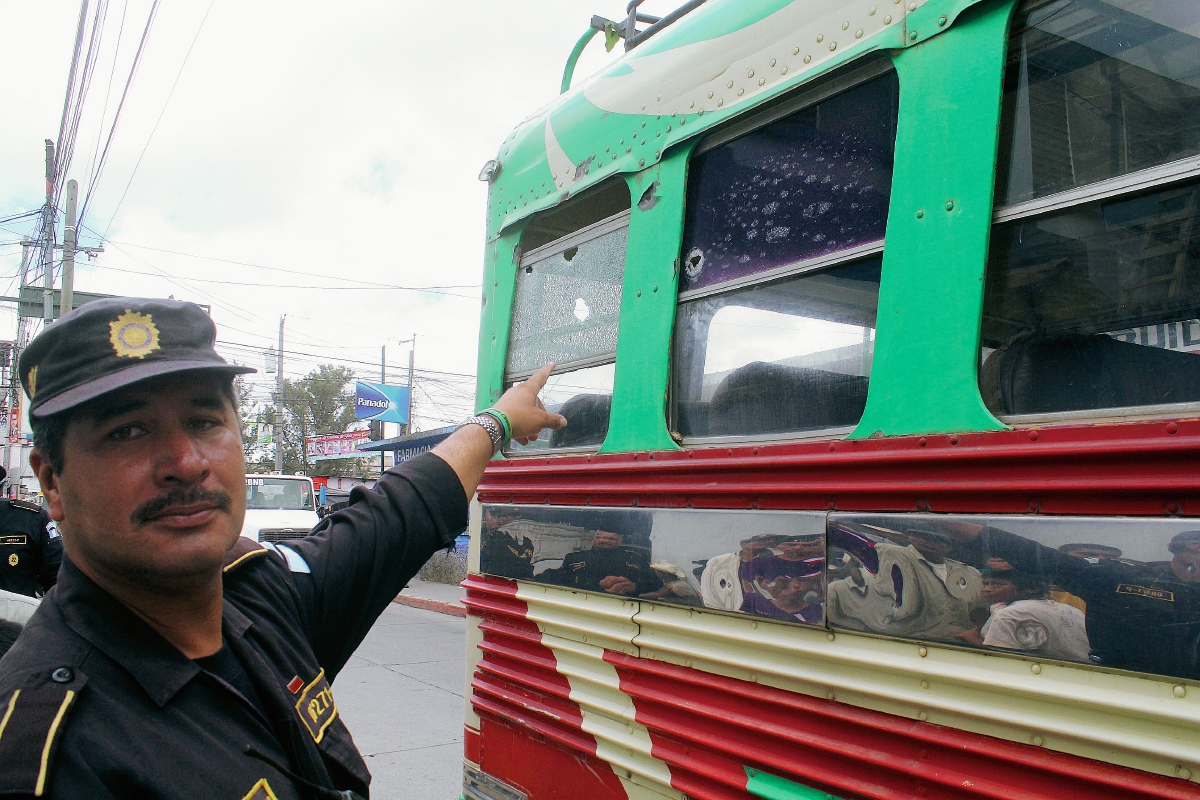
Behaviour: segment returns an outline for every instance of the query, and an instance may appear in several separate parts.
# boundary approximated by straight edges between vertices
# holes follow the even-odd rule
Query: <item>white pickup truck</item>
[[[303,476],[261,475],[246,475],[246,515],[241,534],[257,541],[278,542],[307,536],[310,531],[320,520],[316,510],[314,486],[311,479]]]

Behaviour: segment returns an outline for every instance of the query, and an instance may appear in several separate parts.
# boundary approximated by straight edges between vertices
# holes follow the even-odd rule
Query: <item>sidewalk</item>
[[[459,617],[466,617],[466,610],[463,601],[465,590],[459,585],[424,581],[414,578],[409,584],[393,601],[399,604],[434,611]]]

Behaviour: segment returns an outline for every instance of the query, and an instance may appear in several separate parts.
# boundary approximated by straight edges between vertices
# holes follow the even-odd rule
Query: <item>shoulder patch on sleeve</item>
[[[311,574],[311,568],[305,559],[295,550],[285,545],[267,542],[262,544],[264,547],[277,553],[286,563],[290,571],[294,573]]]
[[[59,674],[69,679],[64,682],[47,682],[37,687],[15,690],[7,697],[0,698],[0,761],[5,767],[0,773],[0,794],[22,794],[40,797],[47,793],[49,776],[69,712],[83,683],[70,669],[64,667],[54,671],[51,681],[56,681]]]
[[[38,505],[35,503],[17,499],[9,499],[8,501],[11,507],[40,514],[43,510],[42,506]]]
[[[264,555],[268,552],[261,544],[247,537],[240,537],[227,553],[223,565],[223,572],[227,573],[255,557]]]

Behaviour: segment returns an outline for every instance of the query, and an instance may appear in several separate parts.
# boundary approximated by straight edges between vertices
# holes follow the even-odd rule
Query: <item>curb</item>
[[[467,613],[465,606],[454,603],[400,594],[392,601],[401,605],[437,612],[457,617],[466,617]]]

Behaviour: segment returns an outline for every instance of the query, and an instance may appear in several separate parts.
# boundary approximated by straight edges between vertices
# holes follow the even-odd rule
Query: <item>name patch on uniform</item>
[[[338,712],[329,684],[322,669],[316,678],[303,689],[296,704],[296,710],[302,722],[317,744],[321,741],[326,730],[337,716]]]
[[[241,800],[278,800],[266,779],[262,778],[251,788],[250,792],[245,795]]]
[[[1130,584],[1119,584],[1115,593],[1133,595],[1170,602],[1174,602],[1174,595],[1173,591]]]
[[[27,545],[27,536],[23,534],[21,535],[8,535],[0,536],[0,545]]]

